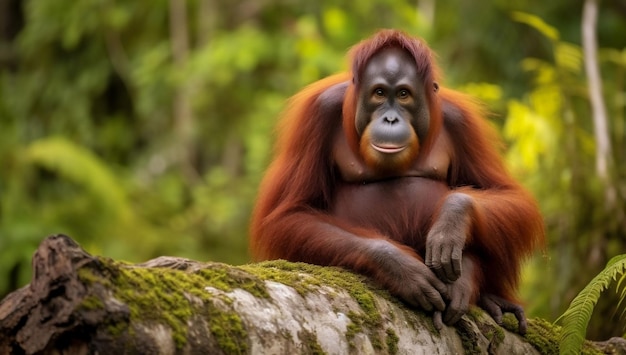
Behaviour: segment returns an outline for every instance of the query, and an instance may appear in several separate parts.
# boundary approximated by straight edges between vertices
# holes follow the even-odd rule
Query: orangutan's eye
[[[401,89],[398,93],[398,98],[403,99],[404,99],[408,98],[410,94],[408,90],[404,89]]]

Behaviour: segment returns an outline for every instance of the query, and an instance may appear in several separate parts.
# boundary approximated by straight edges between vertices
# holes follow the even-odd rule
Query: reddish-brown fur
[[[359,76],[370,57],[386,46],[400,46],[412,54],[421,73],[426,88],[432,88],[437,75],[430,49],[420,41],[411,40],[395,31],[383,31],[372,40],[360,43],[351,52],[353,65],[351,73],[338,74],[312,84],[293,97],[284,115],[275,157],[260,187],[258,201],[252,217],[250,247],[255,259],[284,259],[326,265],[344,266],[372,276],[384,284],[390,277],[381,273],[376,264],[364,257],[365,241],[382,240],[390,242],[405,254],[422,260],[425,234],[442,209],[439,203],[409,207],[407,203],[399,201],[395,209],[398,213],[391,214],[384,210],[385,203],[374,200],[359,201],[358,205],[365,204],[377,217],[376,223],[386,227],[370,228],[352,222],[331,211],[336,204],[354,205],[354,201],[341,200],[354,197],[339,188],[345,185],[334,166],[332,151],[335,132],[343,127],[350,148],[359,155],[358,138],[354,122]],[[420,142],[419,160],[426,159],[437,139],[447,134],[451,159],[446,181],[429,180],[417,189],[422,201],[438,201],[451,192],[462,192],[472,197],[475,203],[471,232],[464,251],[475,262],[471,303],[475,303],[482,293],[490,293],[516,303],[521,261],[543,242],[542,220],[535,202],[507,172],[499,155],[495,132],[483,118],[483,112],[471,100],[459,93],[446,89],[436,92],[426,89],[431,117],[430,128],[426,142]],[[423,230],[423,233],[406,233],[406,228]],[[375,192],[364,199],[373,199]]]
[[[443,102],[448,103],[454,112],[447,115],[444,123],[446,131],[453,137],[453,153],[452,162],[448,175],[448,185],[456,191],[466,193],[474,198],[478,207],[478,227],[465,248],[477,255],[483,274],[484,283],[480,287],[481,291],[491,293],[515,302],[521,268],[521,261],[544,243],[543,222],[535,201],[508,173],[498,152],[498,140],[496,132],[482,117],[484,113],[472,100],[457,92],[444,89],[440,93]]]

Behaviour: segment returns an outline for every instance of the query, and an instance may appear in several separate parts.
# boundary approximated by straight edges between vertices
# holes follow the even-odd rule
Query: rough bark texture
[[[407,308],[360,276],[339,269],[278,261],[237,267],[216,263],[201,263],[185,259],[165,257],[134,265],[89,255],[68,237],[60,235],[43,240],[33,259],[34,276],[31,284],[12,293],[0,302],[0,354],[48,353],[63,354],[123,353],[138,354],[380,354],[519,354],[558,353],[557,345],[558,328],[540,320],[531,320],[527,335],[523,337],[500,327],[478,309],[474,309],[455,326],[436,331],[429,316]],[[601,344],[586,343],[585,353],[613,352],[624,344],[615,340]],[[505,328],[516,329],[516,323],[510,317],[505,324]]]

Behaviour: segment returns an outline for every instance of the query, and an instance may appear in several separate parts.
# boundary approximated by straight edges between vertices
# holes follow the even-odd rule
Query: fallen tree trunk
[[[118,353],[147,354],[322,354],[371,353],[426,354],[498,353],[519,354],[558,353],[556,338],[558,330],[545,321],[531,320],[525,338],[502,328],[476,307],[455,326],[436,331],[428,315],[408,308],[361,276],[340,269],[280,261],[246,265],[238,267],[217,263],[201,263],[181,258],[161,257],[142,264],[129,264],[90,255],[68,237],[60,235],[44,239],[33,258],[34,277],[30,284],[12,293],[0,302],[0,354],[61,353],[65,354]],[[518,328],[512,316],[504,325],[512,330]],[[601,348],[588,342],[585,349],[592,353]]]

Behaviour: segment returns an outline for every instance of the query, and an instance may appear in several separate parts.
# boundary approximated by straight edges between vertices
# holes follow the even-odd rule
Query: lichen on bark
[[[0,302],[0,353],[87,353],[186,354],[195,353],[240,354],[272,353],[307,354],[355,353],[363,354],[464,353],[557,354],[559,328],[541,320],[531,320],[525,337],[515,334],[517,323],[507,316],[502,328],[479,309],[474,307],[457,325],[436,331],[430,315],[408,307],[363,276],[338,268],[280,261],[234,266],[217,263],[203,263],[180,258],[162,257],[140,264],[132,264],[89,255],[67,236],[53,236],[44,241],[33,258],[35,276],[30,285],[12,293]],[[596,354],[599,350],[594,343],[586,342],[583,354]]]

